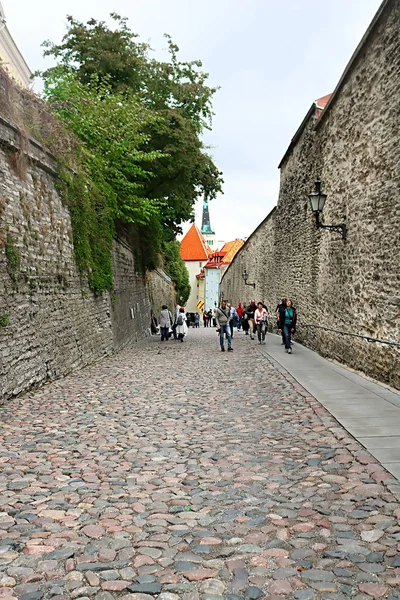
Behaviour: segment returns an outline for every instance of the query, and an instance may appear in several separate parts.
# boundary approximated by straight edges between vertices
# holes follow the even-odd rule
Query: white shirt
[[[257,307],[257,309],[255,312],[255,319],[256,323],[259,322],[265,322],[267,319],[267,314],[268,314],[265,308],[262,308],[260,311]]]

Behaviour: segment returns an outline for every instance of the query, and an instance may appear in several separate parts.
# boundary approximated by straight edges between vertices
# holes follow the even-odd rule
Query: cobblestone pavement
[[[234,335],[234,353],[219,353],[215,329],[193,330],[183,345],[172,341],[163,344],[155,337],[87,369],[10,402],[1,408],[0,451],[0,598],[30,600],[53,598],[164,600],[319,599],[334,600],[384,598],[400,598],[400,504],[382,483],[391,476],[288,375],[280,373],[243,333]]]

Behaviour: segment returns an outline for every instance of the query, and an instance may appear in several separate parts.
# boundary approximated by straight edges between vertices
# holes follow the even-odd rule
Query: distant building
[[[225,243],[221,250],[214,252],[204,267],[205,274],[204,293],[204,301],[207,309],[213,308],[220,303],[220,281],[223,274],[233,259],[236,254],[244,244],[244,240],[237,239],[233,241]]]
[[[20,86],[27,88],[30,86],[32,79],[32,73],[7,28],[5,14],[0,1],[0,63]]]
[[[219,292],[221,275],[220,271],[224,255],[225,254],[219,251],[215,251],[212,255],[204,268],[205,275],[204,290],[204,300],[207,310],[216,308],[215,306],[219,305]]]
[[[180,251],[181,257],[185,264],[189,272],[189,280],[191,288],[191,292],[185,308],[187,312],[202,312],[197,308],[198,298],[197,276],[204,267],[212,253],[198,227],[194,223],[182,240],[180,247]]]
[[[220,302],[220,281],[222,275],[244,243],[244,240],[238,239],[225,243],[220,251],[216,249],[216,233],[211,229],[208,201],[207,197],[204,197],[203,203],[202,226],[200,231],[194,223],[182,240],[180,250],[181,257],[189,272],[189,279],[191,287],[191,293],[186,305],[187,312],[197,312],[201,313],[205,310],[214,309]]]

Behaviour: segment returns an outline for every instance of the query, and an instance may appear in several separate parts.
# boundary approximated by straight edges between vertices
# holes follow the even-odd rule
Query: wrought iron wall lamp
[[[316,217],[316,224],[317,228],[329,229],[336,232],[341,234],[343,240],[347,240],[347,227],[345,223],[334,225],[324,225],[320,220],[320,215],[322,212],[328,195],[321,191],[321,182],[318,177],[315,183],[315,188],[314,192],[310,193],[309,196],[311,208],[314,213]]]
[[[254,283],[249,283],[247,282],[248,278],[248,274],[247,274],[246,270],[245,270],[242,275],[242,277],[244,281],[245,285],[252,286],[254,290],[256,286],[256,284]]]

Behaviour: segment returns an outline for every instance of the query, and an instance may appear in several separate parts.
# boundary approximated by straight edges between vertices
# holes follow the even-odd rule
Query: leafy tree
[[[213,199],[222,189],[222,177],[202,141],[201,136],[205,128],[210,128],[212,121],[212,98],[217,89],[207,85],[208,74],[203,72],[199,61],[181,62],[178,57],[179,49],[168,36],[169,61],[159,61],[151,57],[149,46],[139,41],[138,36],[129,30],[126,19],[112,13],[115,29],[110,29],[106,23],[92,19],[85,24],[68,17],[68,29],[60,45],[45,41],[45,55],[52,55],[58,63],[43,73],[46,97],[55,111],[81,140],[81,164],[100,200],[101,212],[109,221],[130,224],[136,253],[142,269],[151,268],[157,263],[157,255],[168,246],[181,231],[181,223],[193,218],[194,203],[203,193]],[[170,246],[171,258],[166,267],[176,271],[174,277],[181,281],[176,259],[176,246]],[[90,254],[90,244],[86,244],[86,256]]]

